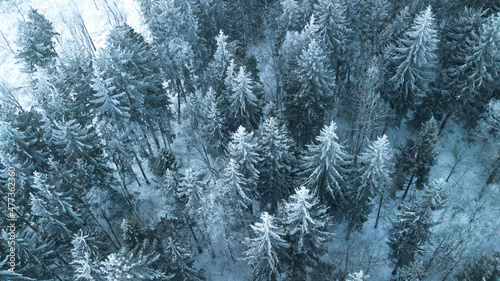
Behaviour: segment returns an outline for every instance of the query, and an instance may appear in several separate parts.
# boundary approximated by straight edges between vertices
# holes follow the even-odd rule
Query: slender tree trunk
[[[398,206],[398,210],[401,210],[401,207],[407,194],[409,190],[413,180],[416,173],[416,169],[415,169],[412,174],[402,198],[400,205]]]
[[[194,231],[193,227],[192,223],[193,224],[192,220],[188,215],[184,214],[183,214],[187,222],[187,224],[189,228],[194,240],[197,245],[198,252],[201,254],[202,252],[202,250],[200,246],[199,247],[199,243]]]
[[[133,151],[133,154],[136,161],[139,167],[144,179],[145,179],[147,185],[151,184],[150,183],[145,173],[140,160],[137,155],[135,151]]]
[[[380,216],[381,207],[382,205],[384,194],[382,194],[380,198],[380,200],[378,208],[376,220],[374,228],[375,229],[377,228]]]
[[[162,140],[164,144],[164,148],[166,148],[168,146],[166,138],[165,134],[166,135],[165,129],[161,121],[157,123],[159,123],[160,132],[162,139]]]
[[[112,239],[110,235],[100,223],[96,217],[95,216],[90,209],[88,211],[89,213],[96,222],[98,225],[104,232],[109,239],[114,245],[117,249],[121,249],[120,248],[119,244],[117,245],[115,241]],[[119,242],[119,240],[117,240],[118,244]]]
[[[448,177],[447,177],[445,182],[448,182],[449,179],[454,171],[454,170],[459,163],[461,161],[456,161],[449,174]]]
[[[432,263],[435,258],[437,254],[439,249],[440,249],[446,238],[443,238],[439,245],[436,248],[430,260],[429,261],[429,262],[425,269],[425,272],[427,272]]]
[[[105,214],[103,213],[102,215],[105,220],[107,223],[111,231],[117,242],[119,246],[120,248],[121,246],[121,244],[116,234],[113,229],[112,224],[111,226],[110,222]]]
[[[500,159],[499,157],[496,161],[495,166],[493,170],[488,178],[486,182],[486,185],[488,185],[492,183],[497,173],[499,168],[500,168]]]
[[[392,275],[396,275],[398,271],[399,266],[400,268],[401,263],[401,259],[398,259],[398,260],[393,271],[392,270]]]
[[[180,80],[179,79],[175,79],[177,87],[178,92],[177,95],[177,100],[178,114],[178,118],[177,119],[179,125],[181,122],[181,97],[183,93],[183,92]]]
[[[438,132],[438,136],[440,135],[446,124],[448,120],[452,113],[452,112],[450,109],[446,114],[439,128]]]
[[[144,138],[146,145],[147,150],[148,148],[149,153],[150,154],[146,156],[154,155],[153,150],[149,141],[149,139],[147,135],[142,126],[141,127],[140,125],[143,136],[143,140]]]

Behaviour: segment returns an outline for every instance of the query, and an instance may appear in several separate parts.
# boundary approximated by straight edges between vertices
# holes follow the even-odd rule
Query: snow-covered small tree
[[[286,242],[283,238],[284,234],[283,230],[277,225],[276,226],[274,216],[270,215],[266,211],[260,216],[261,221],[250,226],[253,230],[255,238],[246,238],[245,243],[249,249],[245,251],[245,258],[252,267],[253,267],[252,276],[255,280],[275,281],[282,271],[282,265],[279,256],[281,251],[288,246]]]
[[[426,10],[422,11],[415,19],[411,28],[399,41],[394,55],[391,59],[396,65],[395,72],[391,74],[390,82],[392,90],[388,99],[392,106],[398,114],[405,115],[409,109],[414,109],[425,99],[431,89],[431,84],[436,78],[435,72],[437,65],[437,58],[436,53],[438,41],[435,25],[435,20],[430,5]]]
[[[183,177],[179,184],[178,189],[177,195],[182,198],[186,198],[185,206],[186,212],[192,216],[197,214],[201,205],[201,199],[204,193],[204,186],[201,180],[201,175],[196,170],[192,168],[188,168],[185,172]]]
[[[320,257],[326,252],[325,242],[332,238],[333,234],[329,233],[327,229],[329,218],[326,213],[328,209],[319,203],[319,200],[305,187],[303,186],[295,190],[295,194],[291,195],[289,201],[284,205],[283,216],[282,220],[285,228],[286,239],[290,246],[291,265],[292,270],[290,278],[294,280],[303,280],[307,279],[307,266],[317,270],[320,268]]]
[[[226,121],[219,107],[220,101],[213,90],[210,87],[208,91],[202,100],[202,111],[203,116],[202,129],[207,142],[208,151],[213,154],[221,153],[227,141],[226,126],[225,127]]]
[[[237,213],[240,208],[245,208],[250,200],[247,194],[250,193],[246,187],[248,185],[248,181],[239,171],[239,164],[232,157],[227,163],[221,178],[224,187],[224,193],[226,201],[233,207],[235,213]]]
[[[75,269],[75,272],[73,276],[76,280],[81,280],[88,281],[95,280],[94,276],[96,270],[93,263],[91,256],[91,252],[87,242],[88,235],[85,235],[81,230],[73,236],[72,243],[73,247],[71,250],[72,261],[71,263]]]
[[[259,109],[259,101],[254,92],[254,82],[243,66],[241,66],[232,83],[232,86],[230,90],[231,95],[229,99],[230,101],[230,106],[229,110],[231,119],[230,128],[236,128],[240,126],[243,126],[247,128],[257,128],[258,120],[260,114]]]
[[[345,175],[347,172],[346,166],[350,163],[349,157],[346,152],[343,145],[339,144],[335,131],[337,127],[335,123],[331,121],[330,125],[326,125],[321,131],[320,135],[316,137],[317,144],[308,145],[308,149],[304,157],[303,162],[306,177],[305,186],[317,195],[320,201],[327,206],[333,212],[339,211],[345,201],[344,194],[345,190],[342,187],[342,181],[346,180]]]
[[[362,179],[361,181],[362,185],[369,185],[372,191],[371,194],[380,192],[391,183],[390,175],[394,164],[390,161],[392,157],[390,154],[390,144],[385,134],[381,137],[379,137],[369,145],[359,159],[362,164]]]
[[[274,117],[270,117],[261,124],[258,134],[258,148],[260,158],[258,164],[259,175],[258,186],[260,197],[264,205],[271,204],[270,212],[277,213],[278,209],[278,202],[289,196],[293,182],[297,160],[293,153],[293,142],[289,136],[284,126],[280,127],[277,121]]]
[[[231,136],[231,140],[227,148],[227,155],[228,159],[233,159],[238,166],[238,172],[244,176],[248,180],[245,184],[248,189],[254,194],[259,176],[259,170],[256,168],[260,159],[258,152],[259,146],[253,132],[248,132],[244,127],[240,126],[235,133]]]

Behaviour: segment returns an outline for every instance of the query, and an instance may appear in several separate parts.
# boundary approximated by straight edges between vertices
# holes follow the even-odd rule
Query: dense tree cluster
[[[58,53],[58,30],[41,12],[31,8],[19,24],[16,57],[29,81],[24,87],[2,84],[0,110],[0,185],[7,186],[9,169],[16,168],[16,215],[19,220],[16,273],[0,271],[1,280],[212,280],[199,261],[209,259],[250,267],[248,280],[370,280],[371,252],[349,260],[352,244],[368,232],[381,225],[373,234],[384,234],[376,261],[392,268],[395,280],[496,280],[500,279],[498,243],[486,253],[469,252],[453,231],[436,230],[445,218],[470,221],[467,229],[481,236],[474,224],[486,206],[484,194],[496,181],[495,175],[500,167],[500,5],[486,1],[462,1],[328,0],[210,0],[137,0],[148,34],[141,34],[110,9],[107,16],[115,19],[104,45],[89,52],[77,37]],[[447,209],[444,190],[452,187],[443,180],[434,180],[434,167],[438,163],[439,139],[449,121],[465,132],[473,132],[493,152],[486,182],[473,203]],[[16,94],[30,92],[31,107],[21,105]],[[0,252],[7,252],[7,233],[2,232]],[[341,259],[339,250],[345,242],[349,247]],[[459,210],[476,208],[470,217]],[[399,132],[407,135],[402,143]]]

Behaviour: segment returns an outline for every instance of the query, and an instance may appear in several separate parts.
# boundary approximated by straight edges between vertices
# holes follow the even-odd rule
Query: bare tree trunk
[[[416,173],[416,170],[414,170],[411,177],[409,181],[406,189],[404,193],[402,198],[401,203],[398,207],[398,210],[401,210],[401,207],[407,194],[409,190],[413,180]]]
[[[451,115],[451,110],[449,110],[446,114],[439,128],[438,132],[438,136],[440,135],[446,124],[448,120]]]
[[[121,244],[116,234],[113,229],[112,224],[111,226],[110,222],[105,214],[103,213],[102,215],[105,220],[107,223],[111,231],[117,242],[120,247],[121,247]]]
[[[459,163],[459,161],[456,161],[449,174],[448,177],[447,177],[445,182],[448,182],[449,179],[454,171],[454,170]]]
[[[145,173],[140,160],[137,155],[135,151],[133,151],[133,154],[136,161],[139,167],[144,179],[145,179],[147,185],[151,184],[150,183]]]
[[[376,220],[374,228],[375,229],[377,228],[379,220],[381,208],[383,200],[384,194],[382,194],[380,198],[380,200],[378,208]]]

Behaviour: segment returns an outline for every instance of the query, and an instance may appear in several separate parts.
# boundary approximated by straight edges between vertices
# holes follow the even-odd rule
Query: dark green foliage
[[[434,118],[431,118],[430,120],[423,124],[415,140],[410,139],[406,139],[405,144],[399,147],[399,152],[396,156],[396,170],[394,176],[394,191],[402,188],[409,176],[411,181],[416,178],[416,188],[421,190],[428,181],[429,173],[431,168],[436,162],[436,153],[434,150],[438,139],[437,138],[438,129],[437,124]]]
[[[500,252],[496,252],[491,254],[486,254],[474,260],[462,267],[460,271],[454,276],[454,280],[459,281],[495,281],[500,279]]]
[[[437,154],[434,150],[438,139],[437,138],[438,129],[437,124],[434,118],[431,118],[430,120],[423,124],[417,137],[415,141],[417,146],[416,167],[416,185],[417,189],[423,189],[424,185],[428,183],[430,168],[436,164],[436,156]]]
[[[392,221],[392,225],[389,231],[389,237],[388,244],[390,248],[389,257],[396,262],[396,268],[398,268],[409,264],[415,259],[416,255],[422,253],[422,246],[430,241],[430,228],[432,225],[431,214],[427,208],[418,204],[415,204],[408,207],[404,207],[401,213],[396,214],[396,216]]]
[[[50,67],[57,55],[55,51],[55,45],[53,39],[58,33],[54,32],[52,23],[50,22],[41,14],[35,9],[31,9],[27,16],[27,20],[20,24],[20,30],[19,44],[21,47],[18,57],[22,59],[26,66],[25,71],[31,73],[35,71],[37,67],[44,68]]]
[[[177,171],[178,167],[178,164],[175,158],[175,157],[170,150],[166,149],[162,149],[158,154],[158,155],[151,158],[150,164],[151,170],[155,175],[159,177],[163,177],[165,174],[167,170],[173,171]]]

